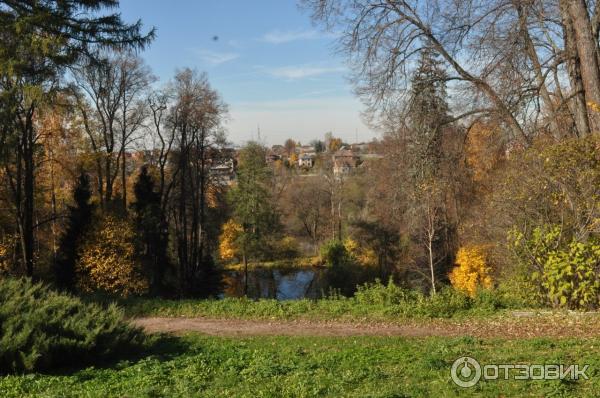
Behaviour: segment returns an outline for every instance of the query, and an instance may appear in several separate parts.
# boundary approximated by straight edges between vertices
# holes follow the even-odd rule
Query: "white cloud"
[[[321,33],[315,30],[295,31],[285,31],[275,30],[265,34],[261,39],[262,41],[273,44],[279,44],[286,43],[294,41],[303,40],[312,40],[321,38],[326,37],[331,37],[331,34]]]
[[[348,70],[344,67],[339,66],[335,67],[326,67],[304,66],[284,66],[286,67],[271,68],[267,71],[273,76],[292,80],[299,79],[333,73],[342,73]]]
[[[197,50],[195,51],[202,61],[210,65],[216,66],[239,58],[239,54],[235,53],[225,52],[216,52],[208,50]]]

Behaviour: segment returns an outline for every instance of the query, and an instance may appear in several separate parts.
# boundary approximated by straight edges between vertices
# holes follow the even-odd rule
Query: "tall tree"
[[[141,253],[144,264],[149,271],[150,277],[150,287],[153,294],[161,294],[163,290],[163,279],[168,263],[167,249],[168,243],[168,233],[161,219],[161,200],[160,193],[156,191],[154,181],[146,166],[143,166],[134,187],[135,201],[132,205],[135,213],[135,222],[138,236],[141,242]]]
[[[242,231],[238,235],[237,246],[241,249],[245,275],[245,284],[244,293],[247,294],[248,284],[248,260],[259,258],[265,249],[268,237],[278,230],[279,222],[277,213],[271,199],[269,186],[272,171],[265,162],[266,149],[257,142],[249,142],[240,153],[237,185],[229,191],[229,201],[233,211],[233,221],[242,227]]]
[[[105,207],[113,201],[115,183],[121,177],[121,209],[127,210],[127,153],[136,137],[136,133],[140,133],[148,113],[147,108],[148,103],[146,98],[149,85],[154,79],[149,69],[140,58],[130,52],[121,51],[110,53],[100,52],[96,59],[89,59],[74,69],[75,82],[80,92],[76,93],[80,112],[85,121],[86,132],[97,161],[96,177],[101,206]]]
[[[211,183],[209,176],[211,158],[216,150],[224,144],[221,123],[227,112],[227,108],[216,91],[212,89],[205,74],[200,74],[190,69],[185,69],[177,73],[172,88],[173,104],[169,111],[167,123],[175,132],[174,175],[177,179],[174,185],[174,203],[172,208],[177,245],[181,294],[202,294],[202,278],[211,272],[207,269],[212,267],[212,260],[206,250],[208,239],[207,232],[207,198]]]
[[[68,219],[65,231],[60,241],[60,245],[58,257],[54,266],[56,283],[60,288],[68,290],[73,290],[75,286],[75,272],[78,255],[79,246],[81,237],[86,233],[92,217],[93,206],[90,202],[92,193],[88,174],[81,173],[74,188],[73,193],[74,206],[68,206]]]

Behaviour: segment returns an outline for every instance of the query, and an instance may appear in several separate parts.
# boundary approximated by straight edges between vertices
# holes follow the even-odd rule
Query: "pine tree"
[[[413,158],[413,175],[418,179],[424,179],[437,175],[443,153],[442,144],[442,137],[444,128],[451,119],[449,115],[449,107],[447,103],[447,92],[446,83],[447,75],[437,54],[429,47],[422,51],[418,67],[411,81],[411,92],[408,107],[407,119],[410,132],[409,141]]]
[[[428,273],[430,278],[432,292],[435,293],[437,281],[446,274],[445,270],[452,264],[452,248],[456,233],[453,224],[449,219],[446,203],[446,198],[450,193],[447,169],[448,167],[444,145],[444,135],[451,131],[451,120],[447,97],[446,84],[447,76],[442,63],[433,49],[429,47],[422,51],[420,61],[411,82],[411,90],[407,110],[407,155],[410,160],[409,175],[411,179],[410,210],[414,219],[419,221],[415,225],[413,232],[426,253]]]
[[[90,203],[91,191],[89,177],[86,173],[81,173],[73,192],[73,198],[76,206],[68,206],[68,220],[66,229],[61,239],[60,243],[58,256],[54,267],[56,282],[61,289],[70,290],[74,290],[75,282],[75,270],[77,259],[77,254],[81,236],[85,233],[91,221],[94,206]]]
[[[161,217],[161,199],[159,194],[155,189],[155,184],[146,166],[143,166],[137,181],[134,187],[135,201],[132,205],[135,215],[135,222],[136,228],[141,239],[141,251],[143,262],[150,276],[151,291],[155,294],[160,294],[162,290],[164,273],[168,264],[167,251],[168,240],[166,223]]]

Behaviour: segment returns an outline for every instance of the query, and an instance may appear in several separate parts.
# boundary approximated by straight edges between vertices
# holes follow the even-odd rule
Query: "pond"
[[[305,268],[279,269],[275,268],[255,268],[248,271],[248,292],[247,296],[254,299],[261,298],[270,298],[280,300],[289,300],[307,298],[314,299],[322,297],[328,291],[328,286],[325,268],[307,267]],[[243,270],[237,270],[233,271],[227,271],[225,275],[225,284],[224,297],[240,297],[244,296],[244,274]]]

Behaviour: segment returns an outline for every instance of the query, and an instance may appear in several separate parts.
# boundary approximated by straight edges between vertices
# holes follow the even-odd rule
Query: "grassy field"
[[[99,367],[47,375],[8,376],[0,379],[0,390],[2,397],[261,397],[441,397],[468,396],[496,397],[500,396],[593,397],[600,391],[600,357],[596,354],[600,340],[477,340],[470,338],[447,339],[437,338],[412,339],[387,337],[348,338],[265,337],[235,339],[188,335],[181,337],[160,337],[142,357]],[[464,355],[472,356],[482,363],[539,363],[590,364],[590,380],[568,381],[484,381],[469,389],[458,387],[451,381],[450,368],[455,359]]]

